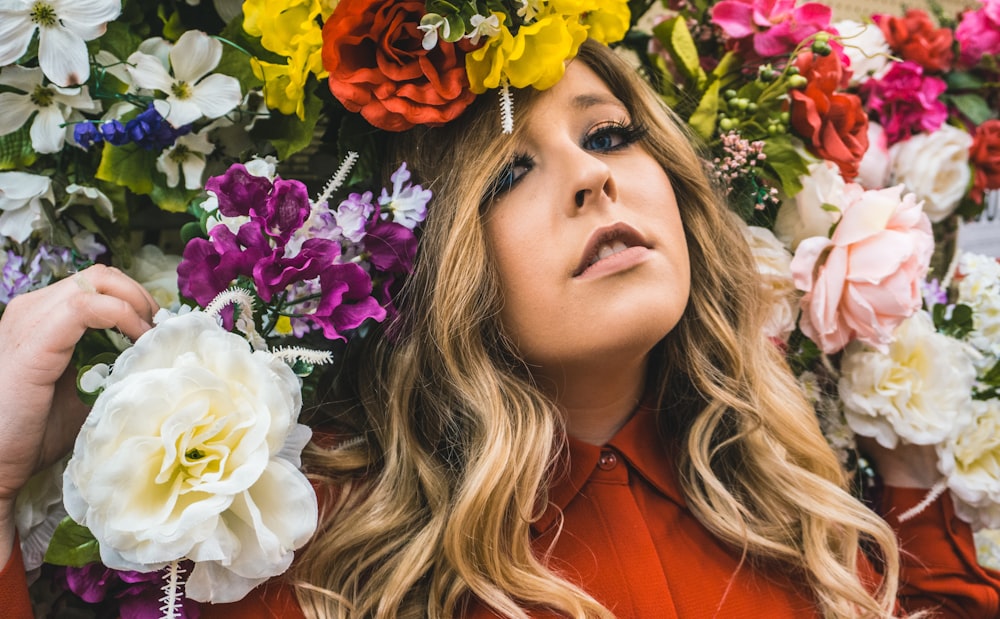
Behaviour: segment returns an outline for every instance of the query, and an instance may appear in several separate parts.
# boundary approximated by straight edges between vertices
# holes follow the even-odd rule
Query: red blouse
[[[534,526],[534,547],[540,555],[551,548],[550,566],[580,585],[621,619],[691,617],[759,618],[763,613],[773,619],[819,617],[810,593],[797,575],[748,563],[739,567],[739,553],[717,541],[690,513],[680,491],[674,469],[660,444],[653,413],[641,409],[605,447],[570,440],[570,471],[552,488],[550,508]],[[892,516],[920,502],[926,490],[887,488],[884,500],[903,547],[900,604],[909,611],[939,608],[937,616],[982,619],[1000,615],[1000,574],[978,566],[970,527],[957,519],[947,495],[901,526]],[[298,619],[302,617],[291,588],[277,580],[253,591],[247,598],[235,604],[203,606],[203,619]],[[11,618],[30,617],[19,552],[0,573],[0,605]],[[485,607],[475,606],[465,615],[470,619],[485,619],[496,616]],[[540,619],[556,616],[540,610],[531,615]]]

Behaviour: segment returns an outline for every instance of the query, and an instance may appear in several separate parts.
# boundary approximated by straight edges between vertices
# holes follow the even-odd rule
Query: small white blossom
[[[17,171],[0,172],[0,235],[9,237],[20,243],[28,239],[34,230],[42,226],[42,199],[54,202],[50,178],[43,176]]]
[[[839,40],[843,46],[843,52],[848,58],[851,71],[850,85],[856,86],[874,76],[880,76],[889,63],[892,52],[880,28],[874,23],[865,24],[850,20],[836,22],[835,27],[841,36]]]
[[[88,80],[90,71],[88,52],[85,42],[99,37],[105,33],[107,23],[117,18],[121,10],[121,0],[8,0],[0,4],[0,66],[12,64],[25,54],[35,31],[39,31],[38,46],[38,61],[42,72],[54,83],[61,86],[74,86],[83,84]]]
[[[482,37],[489,38],[497,36],[501,32],[499,19],[496,14],[485,16],[477,14],[471,17],[470,23],[473,28],[471,32],[466,35],[473,45],[478,45]]]
[[[60,212],[71,206],[80,204],[89,205],[113,222],[115,221],[114,207],[109,197],[100,190],[94,187],[79,185],[75,183],[71,183],[66,188],[67,198],[60,210]]]
[[[167,176],[167,185],[171,187],[179,186],[182,173],[184,178],[184,189],[195,190],[202,188],[202,176],[206,163],[205,156],[213,152],[216,147],[207,139],[206,130],[199,133],[187,134],[179,137],[172,146],[165,149],[156,160],[156,168]]]
[[[393,184],[393,191],[390,196],[384,187],[378,201],[382,209],[381,218],[386,220],[391,213],[393,221],[410,229],[414,228],[422,222],[426,216],[428,203],[432,196],[432,191],[423,189],[420,185],[412,185],[408,182],[411,176],[404,162],[390,177]]]
[[[86,86],[69,88],[44,83],[42,70],[36,68],[25,68],[14,65],[0,70],[0,84],[21,92],[0,92],[0,135],[5,135],[18,130],[34,116],[29,132],[33,149],[39,153],[54,153],[62,149],[68,135],[72,136],[72,128],[65,125],[72,119],[79,116],[75,111],[95,112],[100,109],[98,104],[91,99]]]
[[[219,74],[208,74],[219,64],[222,54],[222,44],[201,31],[190,30],[183,33],[168,54],[173,72],[172,76],[157,57],[137,51],[128,58],[129,69],[134,85],[141,88],[157,90],[167,94],[166,100],[154,100],[156,111],[175,127],[186,125],[202,117],[217,118],[231,111],[240,103],[242,96],[238,80],[231,76]]]
[[[424,34],[422,40],[422,48],[428,51],[433,49],[437,46],[439,39],[439,30],[442,37],[446,39],[450,36],[450,23],[440,15],[433,13],[429,13],[424,15],[418,27]]]

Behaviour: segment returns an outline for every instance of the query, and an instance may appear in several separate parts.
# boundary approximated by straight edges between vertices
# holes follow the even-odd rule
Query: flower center
[[[182,100],[190,98],[192,95],[192,91],[189,85],[183,81],[177,81],[172,84],[171,89],[171,93],[177,98]]]
[[[44,108],[53,104],[55,92],[51,89],[38,84],[30,95],[30,99],[37,107]]]
[[[36,2],[33,6],[30,12],[31,21],[41,27],[52,27],[57,24],[58,18],[55,10],[53,6],[44,2]]]
[[[206,453],[197,448],[193,448],[185,451],[185,457],[189,460],[199,460],[205,457]]]
[[[176,144],[169,155],[170,160],[179,164],[183,163],[187,160],[191,150],[183,144]]]

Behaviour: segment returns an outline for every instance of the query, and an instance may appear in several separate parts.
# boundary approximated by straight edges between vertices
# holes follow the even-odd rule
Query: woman
[[[558,85],[542,93],[518,92],[514,135],[500,135],[492,97],[480,97],[459,120],[438,129],[414,130],[395,139],[389,163],[403,160],[435,191],[415,270],[405,285],[399,320],[355,350],[333,389],[336,433],[364,437],[308,454],[325,509],[325,523],[288,578],[259,589],[237,605],[205,608],[207,617],[491,617],[810,617],[884,617],[941,605],[944,616],[986,617],[997,614],[1000,580],[976,566],[970,531],[954,523],[945,497],[901,529],[906,551],[899,588],[900,555],[892,529],[844,491],[845,479],[779,352],[760,335],[762,318],[754,265],[734,219],[716,195],[686,134],[626,64],[602,46],[586,42]],[[18,387],[16,410],[5,411],[1,445],[3,549],[13,545],[10,509],[17,491],[36,463],[49,457],[51,397],[75,339],[85,328],[115,325],[132,338],[147,328],[152,304],[121,274],[98,268],[12,303],[0,326],[2,392]],[[887,458],[880,466],[889,484],[915,488],[886,490],[887,509],[901,511],[919,501],[937,472]],[[17,593],[15,552],[0,581],[0,596]],[[83,310],[39,321],[40,311],[68,300]]]

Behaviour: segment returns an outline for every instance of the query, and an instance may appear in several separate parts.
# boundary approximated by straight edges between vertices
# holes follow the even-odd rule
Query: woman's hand
[[[53,285],[15,298],[8,305],[0,320],[0,559],[4,559],[13,539],[13,504],[17,494],[33,473],[56,460],[69,450],[87,413],[87,408],[76,395],[76,370],[69,367],[74,347],[87,329],[115,328],[133,341],[150,328],[157,304],[143,287],[116,269],[95,265]]]

